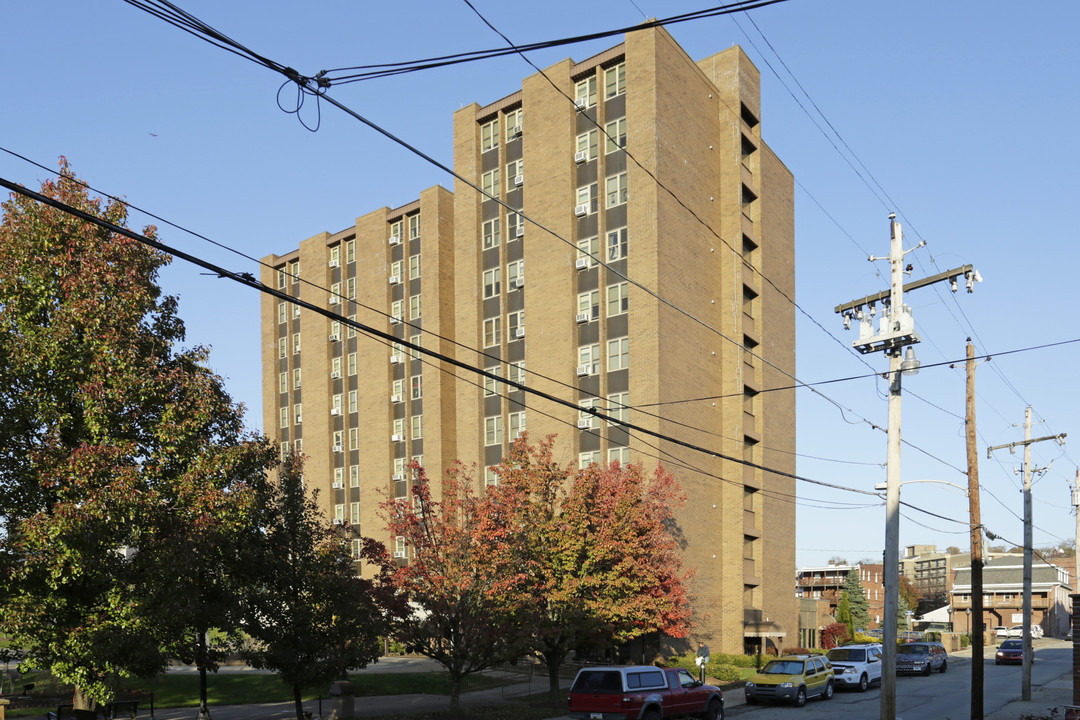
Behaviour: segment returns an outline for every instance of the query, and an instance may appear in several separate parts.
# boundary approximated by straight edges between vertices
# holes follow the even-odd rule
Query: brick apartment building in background
[[[287,253],[265,257],[261,281],[364,324],[575,403],[577,411],[525,394],[268,297],[262,304],[265,432],[307,455],[305,479],[335,522],[384,541],[403,563],[410,550],[387,533],[377,507],[386,494],[404,496],[410,481],[404,465],[417,459],[436,481],[456,459],[479,466],[477,484],[494,481],[484,468],[499,462],[518,433],[527,428],[534,440],[557,433],[556,456],[561,463],[661,462],[676,475],[688,499],[678,516],[686,565],[693,570],[694,621],[715,652],[743,652],[745,647],[782,646],[798,626],[788,578],[794,573],[795,482],[739,461],[794,473],[794,391],[759,392],[788,384],[795,370],[793,176],[763,141],[758,72],[738,46],[694,62],[662,28],[627,34],[624,43],[583,61],[565,60],[524,79],[520,88],[485,105],[468,105],[453,114],[455,171],[509,205],[510,210],[459,181],[452,192],[438,186],[424,190],[410,203],[389,210],[370,197],[369,211],[344,230],[312,236]],[[714,457],[595,419],[588,408],[709,448]],[[666,303],[685,309],[700,321],[690,319]]]
[[[800,620],[800,647],[817,647],[822,627],[835,621],[835,613],[841,598],[842,590],[848,574],[853,570],[857,572],[868,606],[869,623],[867,629],[874,629],[881,626],[884,604],[883,565],[862,563],[852,564],[830,562],[825,566],[800,568],[796,574],[795,595],[801,607]]]

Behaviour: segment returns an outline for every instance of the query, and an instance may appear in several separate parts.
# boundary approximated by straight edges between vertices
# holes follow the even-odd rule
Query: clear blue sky
[[[764,38],[745,15],[675,25],[670,31],[694,59],[740,43],[762,71],[762,135],[796,176],[797,357],[799,379],[812,382],[882,371],[883,356],[856,356],[833,306],[886,288],[886,265],[865,258],[888,253],[888,211],[898,212],[910,246],[925,239],[929,246],[912,254],[916,278],[972,262],[986,280],[970,295],[926,288],[908,296],[923,343],[916,349],[924,366],[963,358],[965,337],[972,336],[981,355],[1079,338],[1076,229],[1080,47],[1075,41],[1080,5],[1062,0],[1022,5],[995,1],[877,3],[856,0],[792,0],[751,13]],[[281,77],[213,47],[117,0],[8,3],[0,15],[0,61],[10,84],[0,117],[0,145],[51,166],[64,154],[88,182],[255,258],[291,249],[318,231],[338,231],[373,209],[407,203],[432,184],[454,185],[449,177],[325,104],[320,131],[311,134],[274,103]],[[310,75],[324,68],[408,60],[503,45],[463,2],[187,2],[181,6],[256,51]],[[1080,443],[1077,406],[1078,343],[998,357],[978,369],[978,423],[984,524],[1010,544],[1023,542],[1017,461],[1005,451],[986,461],[985,447],[1021,440],[1025,404],[1034,406],[1036,436],[1067,432]],[[451,165],[451,113],[466,103],[488,103],[516,90],[532,69],[518,57],[509,57],[335,88],[334,97]],[[807,477],[865,490],[884,480],[885,435],[864,421],[886,426],[885,384],[862,378],[819,387],[836,405],[803,389],[798,392],[798,473]],[[162,278],[167,291],[179,294],[190,343],[213,346],[212,364],[260,426],[258,295],[178,262]],[[963,372],[930,366],[905,384],[904,415],[903,478],[965,483]],[[821,564],[836,554],[853,561],[882,557],[884,510],[876,499],[799,483],[798,564]],[[649,0],[525,3],[473,1],[514,42],[530,42],[608,29],[707,7],[706,3]],[[1080,451],[1042,442],[1032,452],[1035,465],[1053,467],[1034,484],[1035,545],[1053,544],[1075,533],[1068,495]],[[968,546],[965,525],[904,509],[900,543]],[[905,485],[903,500],[949,518],[966,521],[967,500],[943,485]],[[256,264],[167,227],[162,240],[236,270],[257,273]],[[812,113],[816,104],[865,166],[856,173],[793,99],[785,83]],[[543,68],[568,56],[580,60],[616,42],[604,41],[536,53],[531,59]],[[46,173],[0,152],[0,176],[37,187]],[[786,65],[813,99],[802,96]],[[133,227],[151,222],[134,213]]]

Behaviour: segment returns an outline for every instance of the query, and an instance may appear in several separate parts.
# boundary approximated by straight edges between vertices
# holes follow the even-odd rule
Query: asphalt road
[[[925,720],[929,718],[960,720],[970,717],[970,689],[972,660],[951,656],[946,674],[934,673],[930,676],[902,676],[897,678],[897,720]],[[880,689],[873,688],[864,693],[853,691],[837,691],[831,701],[810,700],[802,710],[783,705],[768,705],[729,707],[727,718],[744,717],[748,720],[769,720],[792,717],[793,712],[800,718],[845,718],[864,720],[880,716]],[[996,666],[991,656],[984,660],[984,714],[990,714],[1021,695],[1021,667],[1016,665]],[[1061,643],[1059,647],[1042,647],[1036,649],[1032,675],[1032,689],[1060,676],[1071,669],[1071,647]]]

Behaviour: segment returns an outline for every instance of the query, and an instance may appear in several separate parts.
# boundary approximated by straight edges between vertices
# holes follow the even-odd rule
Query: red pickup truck
[[[575,720],[652,720],[680,716],[694,716],[711,720],[724,720],[724,702],[720,688],[700,683],[687,670],[676,668],[662,668],[651,666],[584,667],[578,673],[569,693],[569,717]]]

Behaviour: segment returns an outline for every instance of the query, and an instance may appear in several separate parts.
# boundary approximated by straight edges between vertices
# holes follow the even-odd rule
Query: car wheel
[[[869,685],[867,674],[863,673],[859,681],[858,688],[860,692],[864,692],[868,689]]]
[[[943,674],[946,672],[947,668],[947,660],[943,660],[939,672]]]
[[[834,692],[834,687],[831,681],[827,683],[823,692],[823,699],[827,701],[828,700],[832,699]]]
[[[642,720],[661,720],[661,716],[658,710],[651,709],[642,714]]]
[[[995,660],[995,664],[998,665],[1002,664],[1001,663],[1001,661],[999,660]]]
[[[928,660],[923,671],[923,675],[928,677],[931,673],[931,664]]]
[[[805,687],[800,687],[797,692],[794,701],[795,706],[800,707],[805,706],[807,697]]]
[[[752,696],[748,696],[747,698],[746,696],[746,704],[750,705],[754,705],[757,704],[757,698]]]
[[[709,702],[705,713],[699,716],[704,720],[723,720],[723,709],[721,704],[718,700],[714,699]]]

